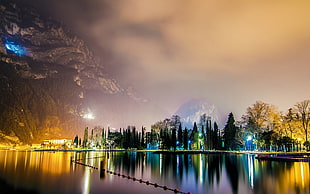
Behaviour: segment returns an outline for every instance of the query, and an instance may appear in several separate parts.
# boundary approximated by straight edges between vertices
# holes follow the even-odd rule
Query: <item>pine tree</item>
[[[208,149],[212,149],[213,147],[214,142],[213,141],[213,133],[211,125],[211,117],[207,117],[206,124],[206,136],[207,136],[206,140],[207,138],[206,143],[206,148]]]
[[[171,142],[171,146],[172,146],[175,152],[176,149],[176,130],[175,126],[172,130]]]
[[[102,128],[101,139],[101,146],[104,147],[106,142],[106,140],[104,128]]]
[[[163,148],[165,149],[169,149],[171,144],[170,143],[170,137],[168,132],[168,128],[166,125],[163,132]]]
[[[130,138],[131,146],[131,148],[137,148],[138,140],[138,136],[137,138],[138,135],[136,131],[136,127],[134,125],[132,128],[131,140]]]
[[[224,146],[226,150],[235,150],[236,148],[236,131],[235,120],[233,114],[234,113],[230,113],[228,117],[228,120],[224,129]]]
[[[145,127],[142,126],[142,133],[141,131],[142,135],[141,140],[141,145],[142,149],[146,148],[145,137],[145,129],[146,131]]]
[[[78,138],[79,140],[78,135],[75,136],[77,137],[75,137],[73,142],[76,148],[77,146],[78,148]]]
[[[86,127],[84,131],[84,137],[83,144],[83,148],[87,148],[88,146],[88,127]]]
[[[212,148],[217,149],[220,147],[219,143],[220,145],[219,133],[218,135],[219,131],[218,126],[216,122],[214,122],[214,130],[213,135],[214,147]]]
[[[177,139],[179,143],[179,147],[182,147],[183,145],[183,135],[182,126],[180,123],[178,131],[178,136],[177,134],[178,138]]]
[[[188,130],[189,129],[185,128],[183,137],[184,141],[183,139],[184,145],[184,149],[188,150],[189,148],[188,146],[189,144],[188,140],[189,142],[188,135]]]
[[[199,138],[199,134],[196,122],[194,122],[194,125],[192,133],[193,147],[195,149],[200,149]]]

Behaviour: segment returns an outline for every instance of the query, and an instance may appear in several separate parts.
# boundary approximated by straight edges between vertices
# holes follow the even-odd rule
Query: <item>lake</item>
[[[27,151],[1,150],[0,155],[0,185],[1,193],[81,193],[85,194],[92,193],[173,193],[173,191],[162,189],[163,186],[186,193],[229,194],[245,193],[254,194],[286,194],[297,194],[310,193],[310,162],[291,162],[257,161],[254,154],[162,154],[147,152],[126,152],[122,151],[108,152],[90,151],[86,152],[38,151]],[[109,172],[99,170],[100,166]],[[71,162],[71,159],[75,160],[79,163]],[[151,184],[145,184],[146,180]]]

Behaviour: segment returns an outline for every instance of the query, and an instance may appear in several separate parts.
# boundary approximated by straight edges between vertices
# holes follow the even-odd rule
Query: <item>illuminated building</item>
[[[43,148],[52,148],[56,149],[67,148],[71,148],[73,144],[73,143],[72,139],[50,139],[48,140],[44,140],[43,143]]]

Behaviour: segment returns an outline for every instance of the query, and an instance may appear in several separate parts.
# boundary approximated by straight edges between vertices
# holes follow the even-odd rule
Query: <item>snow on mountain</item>
[[[211,104],[205,99],[192,99],[180,106],[180,107],[176,112],[175,114],[180,116],[183,127],[192,128],[195,121],[198,124],[200,121],[200,117],[205,114],[206,114],[207,117],[211,117],[211,121],[214,122],[219,122],[219,113],[215,105]]]

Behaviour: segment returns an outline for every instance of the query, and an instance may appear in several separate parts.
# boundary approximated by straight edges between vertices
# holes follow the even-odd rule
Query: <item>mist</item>
[[[105,1],[99,0],[65,0],[60,3],[43,0],[28,2],[36,5],[43,12],[61,21],[86,40],[97,56],[101,58],[102,64],[108,73],[114,76],[124,85],[133,86],[138,93],[154,105],[163,110],[163,117],[174,114],[177,109],[185,102],[193,98],[205,98],[220,108],[225,115],[232,111],[238,120],[248,107],[258,99],[275,105],[284,111],[299,101],[309,98],[310,94],[306,88],[310,80],[308,75],[310,58],[308,54],[310,47],[310,2],[306,1],[233,1],[203,1],[167,0],[150,1],[128,0]],[[147,112],[148,118],[153,112]]]

